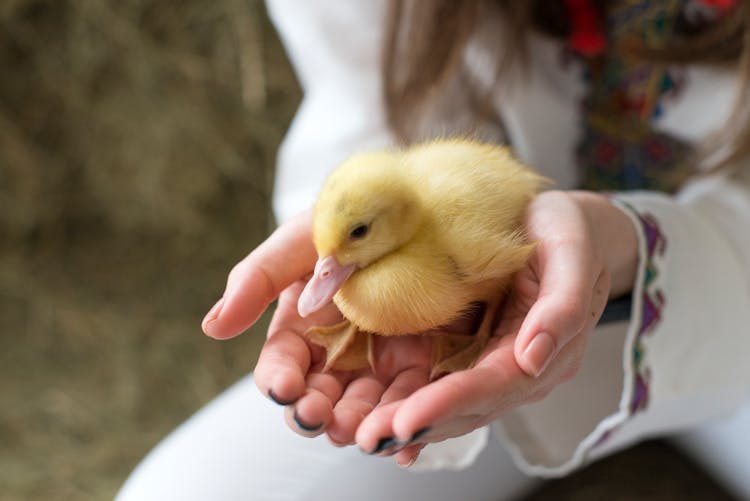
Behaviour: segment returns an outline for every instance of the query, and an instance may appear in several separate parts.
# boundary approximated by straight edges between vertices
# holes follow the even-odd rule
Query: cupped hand
[[[341,316],[332,304],[304,320],[297,314],[297,299],[318,258],[310,238],[310,213],[304,214],[280,227],[272,236],[231,271],[223,298],[207,315],[202,327],[208,335],[218,338],[232,337],[248,327],[278,295],[280,299],[255,371],[255,382],[263,393],[286,407],[286,422],[296,432],[311,437],[325,432],[334,444],[343,445],[356,442],[363,451],[381,454],[393,454],[400,465],[412,464],[424,444],[459,436],[489,423],[516,406],[543,398],[552,388],[574,376],[581,364],[588,334],[593,329],[610,295],[628,290],[635,270],[635,233],[629,220],[603,197],[586,193],[549,192],[539,195],[529,208],[526,224],[529,237],[539,243],[527,266],[516,275],[513,287],[498,313],[500,320],[490,343],[474,368],[454,373],[429,383],[430,339],[426,336],[378,337],[376,374],[369,371],[321,373],[323,350],[307,342],[303,335],[309,326],[332,324]]]
[[[354,372],[334,371],[322,373],[325,356],[323,349],[308,342],[303,333],[311,326],[329,325],[341,320],[340,312],[331,304],[304,319],[297,312],[298,298],[318,259],[310,235],[310,213],[306,212],[280,227],[273,235],[233,268],[229,275],[224,295],[205,317],[202,326],[205,334],[223,340],[237,335],[254,323],[265,309],[278,297],[278,304],[254,373],[255,382],[263,393],[278,403],[286,406],[286,422],[293,430],[305,436],[314,436],[325,432],[335,445],[353,444],[357,427],[372,410],[403,399],[428,382],[430,367],[431,341],[423,336],[405,336],[376,340],[377,374],[368,369]]]
[[[631,221],[604,196],[583,192],[547,192],[538,196],[529,208],[526,221],[528,236],[538,244],[528,263],[516,276],[510,293],[498,312],[499,323],[489,344],[473,368],[448,375],[420,388],[408,397],[390,405],[376,408],[363,420],[356,433],[356,441],[365,451],[390,438],[395,445],[395,459],[400,464],[410,464],[415,460],[424,444],[459,436],[492,422],[514,407],[544,398],[555,386],[574,377],[581,366],[589,334],[596,324],[609,298],[628,291],[634,280],[637,258],[637,238]]]

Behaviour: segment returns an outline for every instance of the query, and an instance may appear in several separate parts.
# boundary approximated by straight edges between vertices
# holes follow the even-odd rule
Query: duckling
[[[494,315],[514,273],[526,263],[535,246],[524,237],[522,222],[526,207],[547,180],[516,160],[508,148],[464,139],[442,139],[401,150],[355,154],[332,172],[326,181],[314,207],[312,227],[313,241],[319,256],[314,273],[299,298],[298,311],[304,318],[333,300],[346,320],[333,326],[310,328],[305,334],[310,341],[326,348],[325,370],[352,370],[369,366],[375,371],[374,335],[389,336],[416,334],[439,329],[475,311],[477,303],[484,305],[482,318],[475,335],[442,333],[433,341],[431,377],[472,367],[490,339]]]

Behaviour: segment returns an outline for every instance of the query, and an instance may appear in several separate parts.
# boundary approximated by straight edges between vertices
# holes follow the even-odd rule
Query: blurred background
[[[219,343],[200,334],[200,319],[221,294],[228,270],[273,229],[269,199],[275,151],[300,99],[300,91],[260,0],[1,0],[0,5],[0,314],[4,324],[0,336],[0,500],[110,499],[131,469],[160,438],[227,386],[252,369],[268,319],[240,338]],[[568,479],[545,486],[530,499],[730,499],[712,481],[663,442],[651,442],[604,461]]]
[[[0,314],[4,319],[0,343],[0,499],[110,499],[131,468],[161,437],[205,402],[252,369],[265,326],[229,342],[217,342],[202,335],[199,320],[221,294],[229,268],[270,232],[269,195],[275,151],[301,95],[261,2],[241,0],[1,0],[0,5]]]

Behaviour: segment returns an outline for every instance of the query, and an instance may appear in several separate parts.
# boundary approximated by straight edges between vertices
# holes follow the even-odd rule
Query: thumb
[[[561,300],[551,296],[536,302],[524,322],[514,345],[514,353],[517,364],[529,376],[538,377],[543,373],[563,347],[581,331],[585,323],[585,309],[577,298]]]
[[[602,273],[592,265],[592,261],[582,245],[575,242],[567,242],[556,245],[551,249],[540,249],[539,258],[543,261],[539,267],[540,272],[539,295],[523,321],[514,345],[514,353],[516,361],[523,371],[532,377],[539,377],[549,365],[560,350],[584,328],[592,313],[592,298],[594,294],[603,295],[606,301],[607,291],[597,283]]]
[[[273,300],[287,287],[311,271],[317,257],[310,235],[311,211],[306,211],[276,229],[271,236],[234,267],[227,280],[227,285],[222,298],[209,312],[203,320],[202,327],[206,334],[217,339],[225,339],[237,335],[254,323]]]

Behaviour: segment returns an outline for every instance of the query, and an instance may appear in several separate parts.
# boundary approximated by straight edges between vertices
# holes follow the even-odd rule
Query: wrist
[[[602,259],[611,279],[610,298],[618,297],[631,291],[635,281],[638,263],[638,238],[636,230],[630,218],[621,210],[612,203],[608,197],[597,193],[582,191],[572,191],[570,195],[586,215],[592,232],[595,244],[601,253]]]

